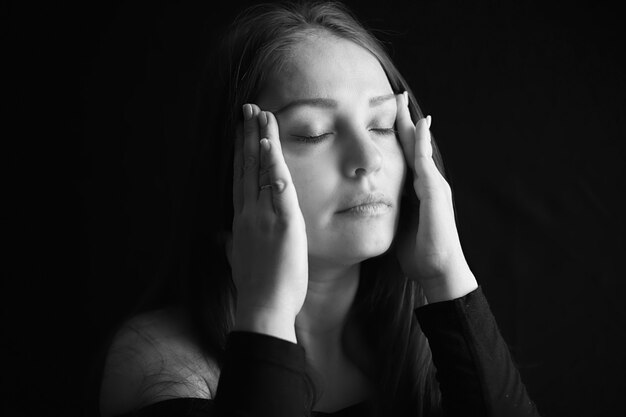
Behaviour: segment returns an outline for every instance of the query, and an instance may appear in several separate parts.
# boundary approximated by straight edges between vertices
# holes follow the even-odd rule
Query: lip
[[[340,213],[362,215],[379,215],[388,212],[393,205],[391,200],[382,193],[378,192],[365,194],[349,199],[347,204],[343,205],[344,209],[337,212]]]
[[[384,214],[388,212],[391,207],[385,204],[381,203],[370,203],[353,207],[347,210],[344,210],[338,213],[360,216],[376,216]]]

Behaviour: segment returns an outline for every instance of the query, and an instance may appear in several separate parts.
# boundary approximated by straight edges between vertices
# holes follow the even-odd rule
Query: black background
[[[442,151],[455,196],[459,228],[466,256],[485,292],[529,390],[544,416],[625,416],[625,271],[625,66],[623,48],[624,26],[619,8],[600,2],[510,2],[390,1],[346,3],[391,46],[392,56],[412,86],[425,113],[433,115],[432,129]],[[7,230],[9,273],[3,280],[3,410],[16,415],[81,415],[91,358],[113,324],[129,310],[142,287],[150,280],[171,244],[173,219],[178,211],[191,148],[188,131],[195,89],[209,41],[245,2],[231,2],[223,7],[210,2],[10,2],[2,7],[5,70],[3,102],[6,188],[4,224]]]

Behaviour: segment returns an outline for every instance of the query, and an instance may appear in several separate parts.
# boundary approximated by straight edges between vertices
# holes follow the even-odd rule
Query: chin
[[[384,232],[370,231],[370,233],[342,235],[337,238],[320,245],[310,245],[310,254],[319,259],[325,259],[330,260],[334,263],[345,265],[358,263],[383,254],[390,248],[393,238],[393,233],[389,232]]]

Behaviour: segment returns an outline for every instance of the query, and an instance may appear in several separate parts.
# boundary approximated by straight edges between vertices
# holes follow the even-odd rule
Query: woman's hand
[[[233,187],[234,211],[232,248],[229,258],[237,291],[237,309],[234,329],[258,332],[296,342],[294,321],[304,302],[308,280],[308,254],[305,224],[298,202],[295,187],[282,153],[277,121],[271,112],[261,112],[257,105],[246,104],[243,109],[244,117],[243,129],[238,130],[235,146]]]
[[[432,157],[430,126],[431,120],[430,116],[421,119],[414,125],[411,119],[408,106],[408,95],[405,93],[397,96],[398,107],[396,124],[406,160],[414,175],[413,188],[419,200],[419,217],[417,212],[411,215],[411,225],[400,232],[398,250],[398,255],[402,268],[409,278],[418,281],[421,285],[429,302],[445,301],[463,296],[477,288],[478,284],[465,259],[461,246],[456,226],[450,186],[438,170]]]

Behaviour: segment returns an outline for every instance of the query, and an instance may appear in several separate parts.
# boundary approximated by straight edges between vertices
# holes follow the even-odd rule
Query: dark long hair
[[[244,103],[255,102],[267,76],[281,67],[291,48],[310,32],[323,31],[353,42],[371,52],[379,61],[387,76],[394,93],[409,92],[411,118],[416,121],[423,116],[412,91],[391,60],[383,45],[365,28],[345,6],[337,2],[303,2],[257,4],[243,11],[226,30],[217,47],[211,51],[198,93],[198,102],[194,135],[197,140],[189,186],[189,215],[179,229],[190,233],[180,235],[169,266],[144,301],[142,310],[176,302],[183,308],[197,332],[199,342],[206,352],[220,363],[223,357],[227,336],[233,325],[236,291],[225,252],[225,237],[231,232],[233,216],[232,191],[234,129],[241,120],[241,108]],[[356,329],[368,346],[354,346],[344,337],[344,347],[354,363],[379,384],[376,404],[379,415],[410,416],[432,415],[433,410],[438,409],[440,400],[428,343],[413,314],[413,310],[425,303],[420,287],[405,277],[394,254],[395,241],[386,253],[362,263],[360,284],[349,318],[350,328]],[[400,210],[400,229],[409,221],[408,213],[417,209],[418,203],[412,188],[412,177],[409,169]],[[433,140],[433,158],[443,174],[443,164],[438,150]],[[366,350],[379,361],[373,367],[363,355]]]

